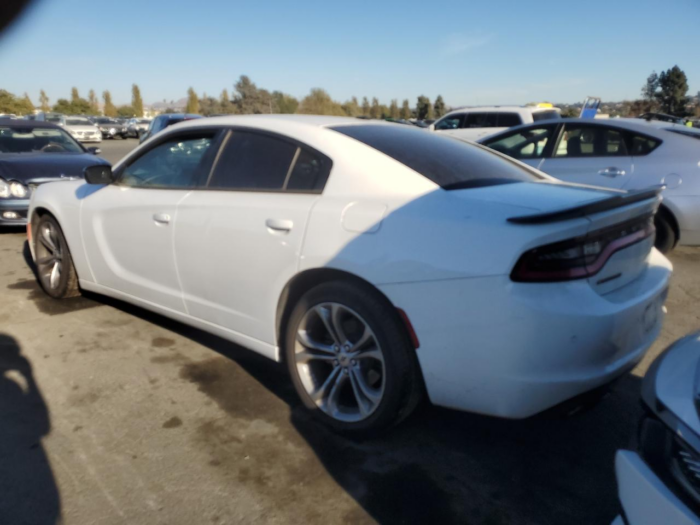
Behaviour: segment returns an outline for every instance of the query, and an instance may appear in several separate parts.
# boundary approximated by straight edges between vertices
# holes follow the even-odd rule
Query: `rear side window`
[[[261,191],[284,191],[304,193],[322,193],[333,165],[328,157],[310,148],[279,138],[265,134],[239,130],[233,130],[224,145],[214,171],[208,184],[208,189],[219,189]]]
[[[557,119],[561,117],[560,113],[557,111],[551,110],[553,111],[540,111],[532,113],[532,117],[534,122],[540,121],[542,120]]]
[[[381,152],[412,169],[445,189],[454,189],[485,186],[516,182],[530,182],[542,179],[534,173],[479,146],[469,144],[463,141],[405,126],[363,125],[349,125],[330,128],[357,140]]]
[[[498,127],[498,113],[482,113],[474,112],[465,114],[465,119],[463,127],[468,128],[481,128]]]
[[[498,127],[513,127],[522,124],[522,121],[520,117],[517,113],[498,113]]]
[[[297,148],[291,143],[262,134],[237,131],[233,131],[226,143],[208,185],[209,189],[264,190],[281,190],[284,184]]]
[[[649,154],[661,144],[661,141],[650,137],[639,135],[632,135],[630,140],[631,144],[631,156],[643,156]]]

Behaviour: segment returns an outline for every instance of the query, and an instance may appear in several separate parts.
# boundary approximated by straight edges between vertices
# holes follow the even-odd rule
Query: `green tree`
[[[396,99],[392,99],[390,104],[389,113],[390,118],[394,119],[398,119],[400,115],[399,116],[399,111],[398,104]]]
[[[108,90],[104,90],[103,95],[104,104],[103,111],[104,115],[108,117],[113,117],[117,116],[117,110],[115,106],[112,101],[111,94]]]
[[[403,119],[407,120],[411,118],[411,111],[408,99],[404,99],[400,112],[400,118]]]
[[[672,115],[685,116],[685,106],[687,103],[687,96],[688,86],[686,74],[676,65],[672,68],[659,74],[659,90],[656,97],[660,104],[663,111]]]
[[[361,116],[368,117],[370,116],[370,108],[371,110],[370,104],[367,97],[363,97],[363,99],[361,109]]]
[[[33,113],[34,107],[26,93],[22,98],[16,96],[8,91],[0,89],[0,113],[6,113],[20,115],[27,115]]]
[[[430,113],[432,113],[432,107],[429,98],[422,95],[417,98],[416,112],[417,119],[422,120],[428,118]]]
[[[646,81],[641,91],[642,99],[650,102],[655,100],[656,96],[659,86],[659,77],[654,70],[649,76]]]
[[[22,115],[29,115],[34,113],[35,107],[31,101],[28,94],[25,92],[24,96],[19,103]]]
[[[236,108],[236,113],[245,114],[260,114],[273,112],[273,102],[271,94],[266,89],[260,89],[245,75],[241,75],[238,82],[235,85],[236,94],[234,98],[233,103]]]
[[[95,92],[93,89],[90,89],[88,99],[88,101],[92,110],[95,114],[99,114],[99,102]]]
[[[330,96],[325,90],[318,88],[314,88],[301,102],[297,111],[302,114],[331,115],[344,116],[345,112],[340,104],[332,100]]]
[[[352,97],[351,99],[343,104],[342,107],[346,115],[352,117],[356,117],[361,114],[361,110],[358,101],[357,97]]]
[[[219,101],[220,108],[222,114],[230,114],[235,113],[235,107],[230,98],[229,93],[227,89],[223,89]]]
[[[372,104],[370,110],[370,117],[373,119],[377,119],[381,118],[381,110],[378,99],[375,96],[372,100]]]
[[[441,95],[438,95],[433,106],[434,112],[434,118],[439,118],[446,114],[446,106],[444,101]]]
[[[80,99],[79,92],[76,86],[71,89],[71,101],[69,101],[73,104],[78,103]]]
[[[133,109],[135,116],[141,118],[143,117],[143,102],[138,85],[134,84],[132,86],[132,97],[131,106]]]
[[[56,104],[54,104],[53,109],[54,112],[65,114],[70,114],[74,113],[73,110],[73,106],[70,101],[66,99],[61,98],[57,100]]]
[[[117,116],[124,118],[130,118],[138,116],[135,109],[131,106],[125,105],[121,105],[117,110]]]
[[[199,114],[199,101],[198,97],[196,93],[191,86],[188,90],[188,95],[187,102],[185,110],[186,113],[195,114]]]
[[[299,101],[294,97],[279,91],[273,91],[272,94],[273,104],[273,108],[275,112],[283,114],[292,114],[296,113],[299,106]]]
[[[49,102],[49,98],[46,94],[44,90],[40,90],[40,98],[39,96],[40,107],[41,111],[46,112],[50,110]]]

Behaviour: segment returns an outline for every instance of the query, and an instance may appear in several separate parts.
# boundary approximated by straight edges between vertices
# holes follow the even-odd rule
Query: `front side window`
[[[458,129],[462,127],[462,123],[464,119],[464,114],[458,114],[445,117],[436,123],[435,128],[437,130],[449,130]]]
[[[568,124],[565,128],[554,157],[600,157],[628,155],[623,133],[617,130],[603,126],[589,126],[574,124]]]
[[[530,182],[542,180],[534,170],[529,170],[482,147],[436,133],[426,133],[418,129],[405,126],[345,125],[330,128],[381,152],[399,162],[447,190],[477,187],[516,182]]]
[[[465,114],[464,128],[483,128],[498,127],[498,113],[484,113],[474,112]]]
[[[555,127],[552,126],[537,128],[531,128],[495,138],[483,143],[490,148],[517,159],[531,159],[542,158],[545,149],[552,136]]]
[[[643,156],[649,154],[661,144],[661,141],[650,137],[639,135],[633,135],[631,138],[631,156]]]
[[[139,157],[123,170],[119,183],[130,187],[153,188],[189,188],[195,186],[206,157],[206,153],[213,142],[213,134],[209,135],[183,138],[175,138],[159,144]]]

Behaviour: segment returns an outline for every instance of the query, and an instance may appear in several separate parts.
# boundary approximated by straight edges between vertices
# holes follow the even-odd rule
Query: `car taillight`
[[[552,282],[588,278],[599,272],[614,253],[654,235],[655,230],[652,216],[646,216],[627,222],[573,239],[543,246],[529,251],[522,255],[511,274],[511,280],[518,282]]]

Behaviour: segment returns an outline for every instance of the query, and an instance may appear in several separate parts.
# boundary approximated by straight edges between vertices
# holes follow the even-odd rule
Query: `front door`
[[[177,217],[177,206],[195,186],[210,157],[207,153],[214,140],[214,133],[201,133],[169,138],[149,148],[117,173],[117,182],[89,192],[83,199],[81,211],[81,224],[88,261],[96,283],[159,306],[180,312],[185,311],[174,255],[173,234]]]

